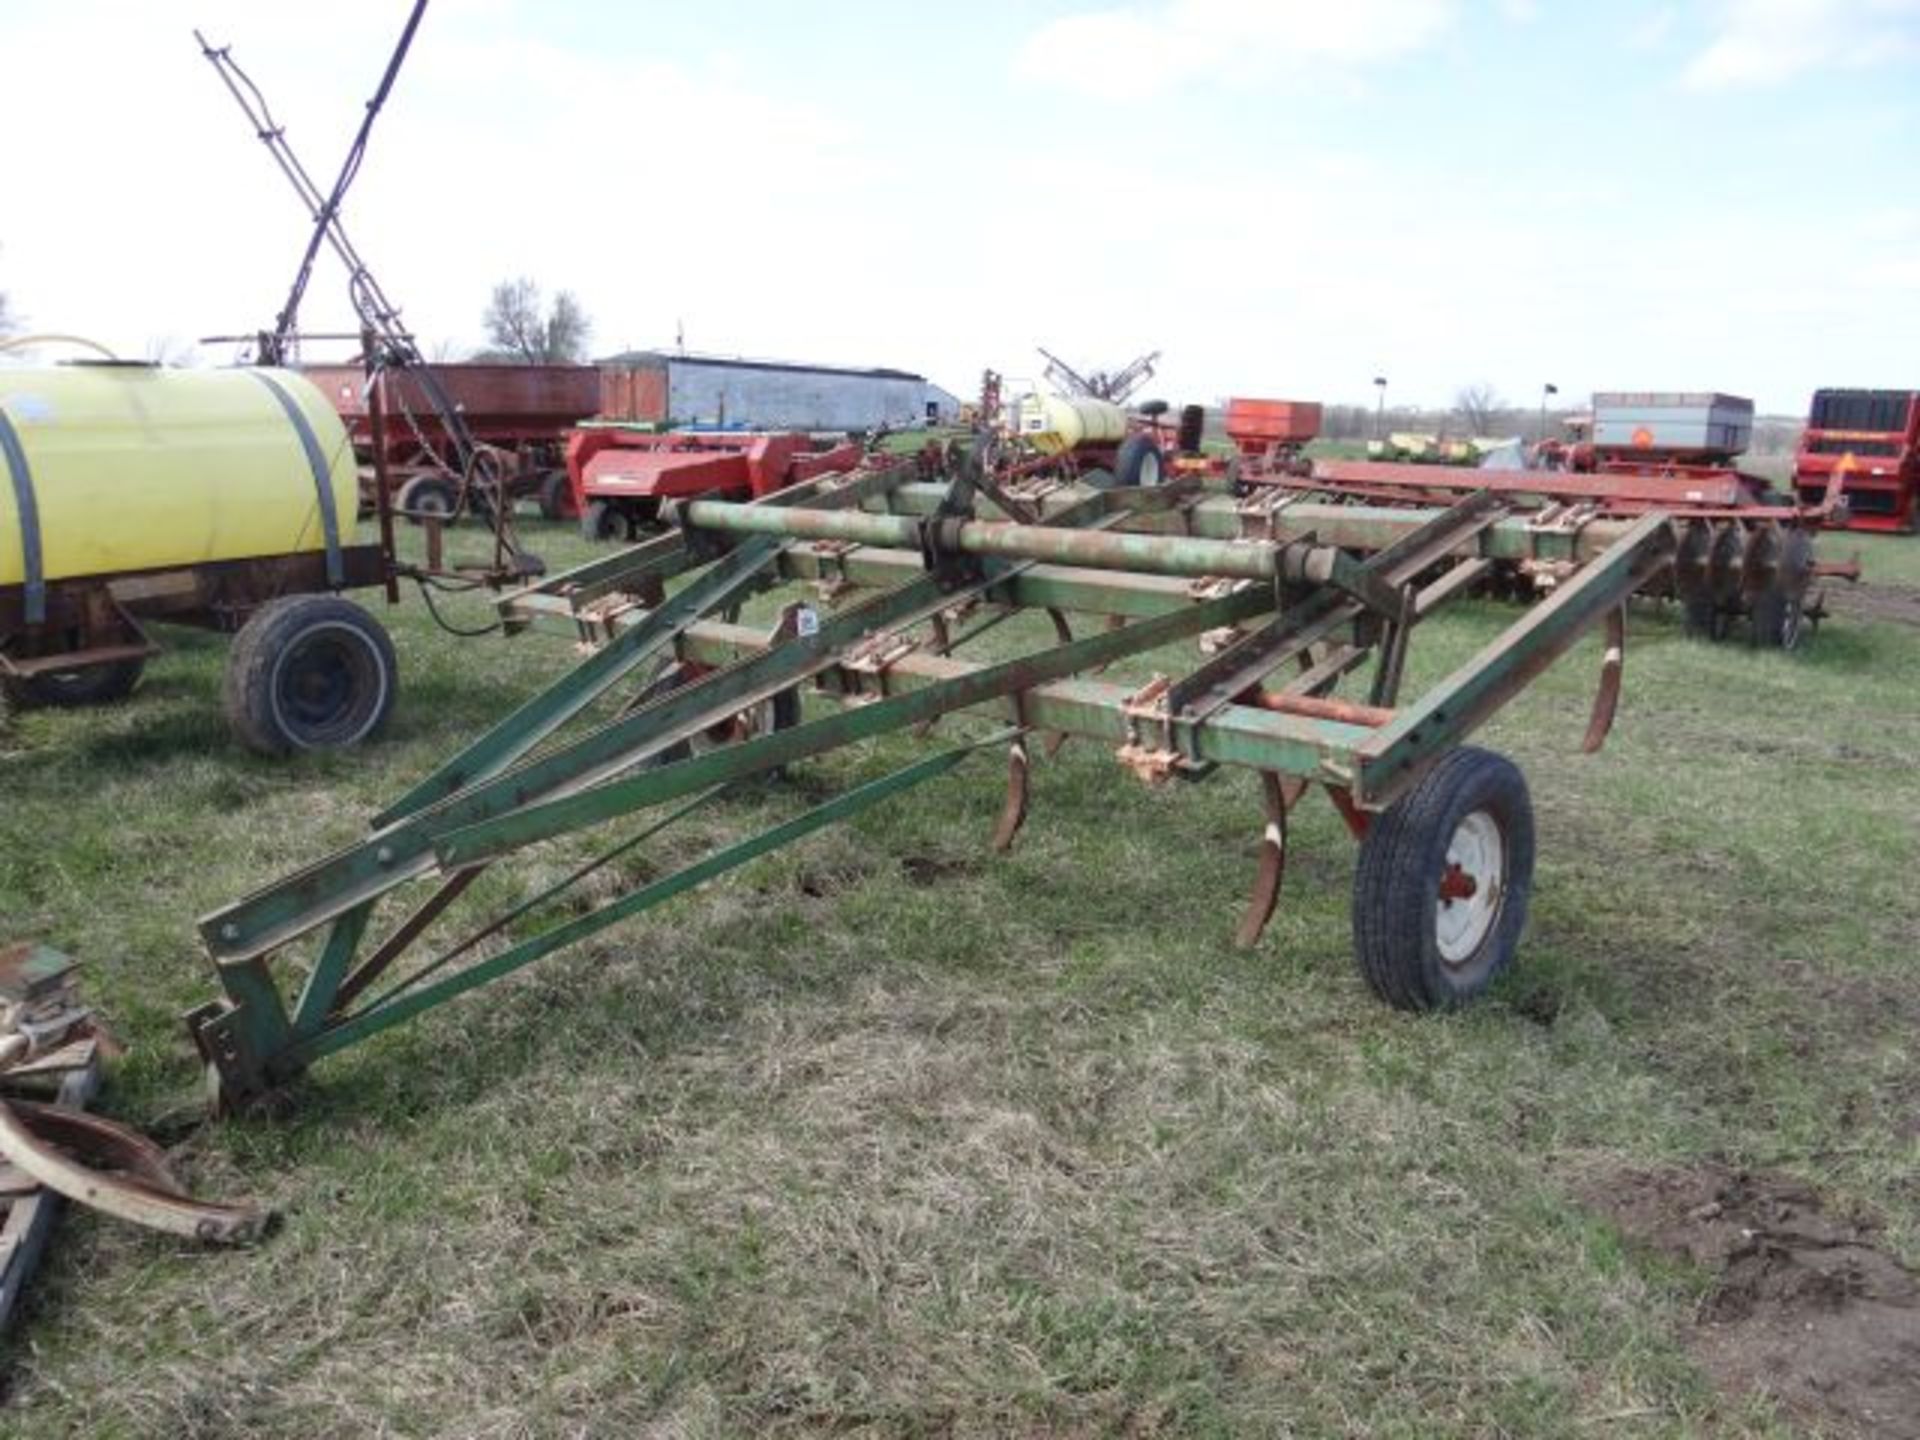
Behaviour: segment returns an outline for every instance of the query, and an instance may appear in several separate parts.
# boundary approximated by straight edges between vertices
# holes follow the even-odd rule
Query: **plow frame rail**
[[[221,1106],[249,1103],[294,1079],[315,1061],[656,906],[715,876],[943,775],[985,750],[1008,753],[1008,801],[993,843],[1004,850],[1025,817],[1030,734],[1107,743],[1143,779],[1200,778],[1227,764],[1260,774],[1267,842],[1241,942],[1257,939],[1278,893],[1287,809],[1310,784],[1325,787],[1356,833],[1596,623],[1607,622],[1610,643],[1588,749],[1603,735],[1618,689],[1622,602],[1673,560],[1675,531],[1664,516],[1541,529],[1494,494],[1474,494],[1443,510],[1369,510],[1242,500],[1192,481],[1150,489],[1054,488],[1036,524],[977,518],[969,476],[929,483],[915,463],[876,463],[744,504],[693,502],[669,532],[501,598],[506,627],[560,630],[592,652],[376,817],[369,837],[200,920],[224,993],[185,1017]],[[961,712],[987,716],[992,727],[685,863],[583,913],[576,906],[540,930],[521,923],[608,864],[755,775]],[[1498,558],[1551,558],[1575,567],[1571,577],[1460,668],[1407,704],[1398,695],[1412,629]],[[640,830],[436,949],[424,944],[487,867],[533,845],[635,816]],[[1059,643],[1008,659],[976,662],[953,653],[1008,615],[1044,611]],[[1107,665],[1205,636],[1215,652],[1186,675],[1134,687],[1098,677]],[[779,585],[808,582],[858,597],[834,610],[788,603],[771,633],[732,621],[744,600]],[[700,750],[694,746],[806,686],[840,707]],[[555,734],[626,684],[640,692],[617,716],[564,740]],[[1339,680],[1371,662],[1374,675],[1366,705],[1330,698]],[[1105,625],[1076,634],[1068,615],[1100,616]]]

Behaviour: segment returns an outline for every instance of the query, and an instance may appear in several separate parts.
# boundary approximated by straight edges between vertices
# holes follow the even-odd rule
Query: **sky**
[[[1370,404],[1380,375],[1390,404],[1446,406],[1461,386],[1483,382],[1525,408],[1552,382],[1565,400],[1599,389],[1720,389],[1792,415],[1817,385],[1920,386],[1920,0],[1136,0],[914,0],[433,0],[343,212],[349,234],[430,355],[455,357],[483,343],[481,316],[493,283],[518,274],[578,294],[594,323],[594,353],[654,346],[917,370],[970,395],[984,366],[1030,378],[1040,344],[1087,369],[1163,352],[1153,392],[1177,403],[1236,394]],[[329,185],[406,16],[407,0],[333,0],[326,7],[242,0],[6,0],[0,7],[0,134],[8,138],[0,205],[0,289],[33,329],[84,334],[131,356],[272,323],[307,239],[304,212],[194,42],[195,26],[248,69],[308,170]],[[323,257],[302,322],[315,331],[350,326],[344,271]]]

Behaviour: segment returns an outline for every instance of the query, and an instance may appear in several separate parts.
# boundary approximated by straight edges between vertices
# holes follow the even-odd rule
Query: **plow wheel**
[[[1362,843],[1354,881],[1352,916],[1356,960],[1371,989],[1396,1008],[1419,1011],[1452,1008],[1478,995],[1511,962],[1526,920],[1534,857],[1534,829],[1528,789],[1522,773],[1506,757],[1475,747],[1463,747],[1444,755],[1416,785],[1373,823]]]

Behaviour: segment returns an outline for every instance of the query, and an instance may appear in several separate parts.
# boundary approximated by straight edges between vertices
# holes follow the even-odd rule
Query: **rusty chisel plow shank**
[[[749,504],[690,502],[670,532],[502,599],[506,627],[555,630],[591,647],[587,658],[382,813],[369,837],[201,921],[225,993],[187,1018],[223,1101],[247,1101],[292,1079],[316,1060],[637,915],[717,875],[949,772],[983,749],[1009,755],[1009,796],[993,843],[1008,846],[1026,813],[1032,737],[1099,741],[1150,781],[1237,766],[1260,774],[1266,845],[1242,939],[1251,943],[1277,898],[1287,808],[1308,785],[1326,786],[1356,825],[1388,806],[1475,726],[1672,559],[1674,529],[1660,515],[1545,534],[1487,494],[1424,512],[1248,501],[1194,484],[1130,490],[1058,486],[1017,521],[987,515],[968,476],[928,479],[924,466],[875,464]],[[575,887],[742,781],[883,735],[925,728],[961,711],[992,725],[747,838],[691,855],[659,850],[679,866],[588,908]],[[1574,575],[1470,663],[1411,703],[1399,696],[1408,638],[1418,621],[1494,559],[1564,560]],[[609,849],[531,896],[480,883],[489,868],[560,836],[624,827]],[[958,654],[1004,615],[1046,612],[1053,642],[1009,658]],[[772,630],[731,622],[744,600],[777,586],[815,586],[840,604],[788,603]],[[1190,669],[1142,689],[1102,675],[1115,662],[1145,655]],[[1371,666],[1365,702],[1333,697],[1341,678]],[[1204,639],[1213,652],[1192,663],[1153,653]]]

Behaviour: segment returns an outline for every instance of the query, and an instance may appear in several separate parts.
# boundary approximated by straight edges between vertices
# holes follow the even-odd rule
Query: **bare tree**
[[[586,360],[591,323],[577,297],[570,290],[561,290],[555,296],[546,327],[546,348],[549,359],[554,361],[577,362]]]
[[[1455,397],[1455,409],[1462,423],[1473,436],[1489,435],[1506,407],[1497,390],[1489,382],[1479,381],[1459,388]]]
[[[551,310],[543,316],[541,289],[532,279],[523,276],[496,284],[483,320],[492,348],[492,356],[526,365],[584,360],[591,324],[576,296],[565,290],[556,293]]]

